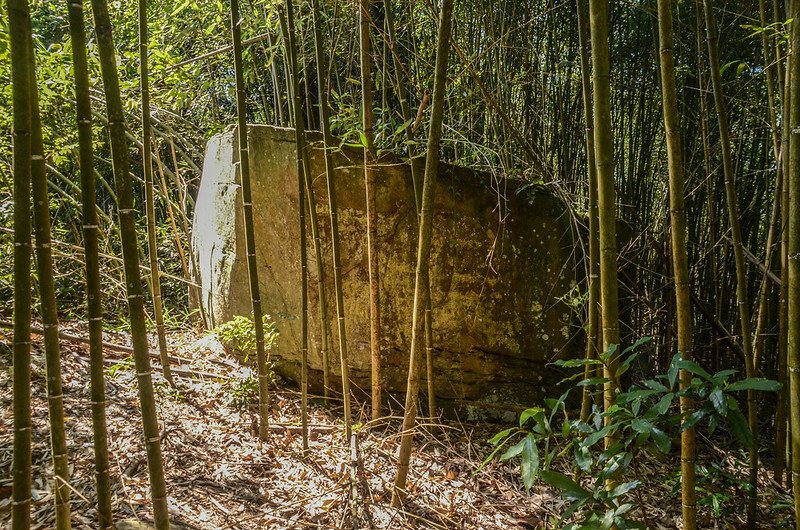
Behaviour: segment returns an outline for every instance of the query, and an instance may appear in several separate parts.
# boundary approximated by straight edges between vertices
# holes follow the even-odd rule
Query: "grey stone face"
[[[550,396],[561,377],[546,363],[571,354],[577,347],[580,330],[567,302],[575,277],[573,238],[569,211],[561,202],[538,186],[442,164],[437,184],[431,266],[435,385],[438,397],[470,411],[475,407],[506,409],[540,400],[543,390]],[[253,203],[262,306],[276,323],[280,336],[270,356],[278,372],[293,379],[299,379],[300,339],[300,286],[298,190],[293,130],[253,125],[249,130]],[[210,328],[239,315],[251,315],[242,218],[240,186],[235,163],[238,157],[235,128],[231,128],[209,140],[193,226],[196,280],[202,287],[202,301]],[[396,159],[381,160],[378,172],[379,251],[384,389],[403,393],[406,383],[416,260],[417,224],[410,168]],[[361,151],[346,148],[335,152],[336,177],[345,315],[353,387],[369,392],[369,303],[364,186]],[[339,368],[329,214],[324,161],[318,135],[310,133],[312,173],[322,242],[330,336],[332,381],[338,381]],[[322,372],[317,274],[309,227],[309,283],[310,381],[312,389],[321,387]]]

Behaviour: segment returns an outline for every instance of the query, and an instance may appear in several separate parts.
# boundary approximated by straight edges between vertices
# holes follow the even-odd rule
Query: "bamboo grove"
[[[43,327],[57,528],[70,528],[69,451],[64,431],[58,319],[85,320],[89,329],[91,403],[98,528],[112,528],[102,333],[104,321],[125,322],[133,347],[155,527],[169,528],[168,500],[147,323],[152,313],[164,380],[173,383],[164,324],[201,296],[193,283],[190,229],[205,139],[232,123],[237,124],[238,163],[257,354],[259,438],[269,445],[270,389],[251,199],[247,123],[264,123],[295,128],[299,205],[302,343],[304,359],[309,354],[308,319],[320,321],[325,397],[342,400],[345,445],[356,435],[345,326],[335,169],[331,152],[346,143],[362,146],[367,232],[372,389],[367,407],[373,420],[382,416],[380,252],[374,171],[383,152],[394,152],[411,166],[418,233],[407,390],[391,504],[399,508],[407,502],[406,480],[422,398],[429,418],[437,417],[429,257],[438,159],[545,186],[569,206],[577,242],[579,318],[572,331],[588,358],[652,335],[653,353],[635,369],[647,374],[664,373],[675,353],[713,372],[729,368],[782,383],[778,393],[748,391],[742,405],[753,440],[748,452],[747,526],[757,528],[758,475],[766,469],[780,486],[792,491],[797,529],[800,523],[800,52],[800,1],[610,2],[606,0],[510,1],[410,1],[266,0],[160,3],[143,0],[54,2],[6,0],[0,36],[0,119],[5,141],[0,147],[0,316],[13,316],[13,529],[31,527],[31,325],[35,318]],[[682,527],[698,529],[695,469],[702,446],[693,427],[680,433]],[[317,219],[306,131],[322,131],[329,220]],[[593,406],[610,408],[619,384],[614,358],[605,368],[604,389],[583,393],[580,416],[587,418]],[[309,314],[309,277],[337,311]],[[307,373],[302,372],[304,449],[308,449]],[[695,403],[681,397],[680,411],[690,417]],[[332,275],[334,292],[324,292],[324,275]],[[683,370],[680,385],[691,385],[692,374]],[[324,229],[330,230],[330,249],[321,244]],[[331,271],[323,268],[325,251],[331,253]]]

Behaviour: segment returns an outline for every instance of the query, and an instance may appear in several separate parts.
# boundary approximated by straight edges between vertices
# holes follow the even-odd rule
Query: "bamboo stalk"
[[[249,159],[248,130],[246,115],[246,93],[244,82],[241,36],[239,5],[238,0],[230,0],[231,26],[234,56],[239,152],[239,174],[241,181],[248,273],[256,341],[257,365],[259,388],[259,436],[262,440],[267,439],[269,432],[267,427],[269,423],[269,378],[266,355],[262,312],[256,253],[256,243],[254,231],[253,212]]]
[[[376,160],[374,140],[374,125],[370,45],[370,27],[371,21],[370,8],[371,0],[359,0],[359,48],[362,96],[361,104],[362,124],[365,145],[363,150],[366,209],[368,276],[369,286],[370,334],[371,376],[371,404],[372,418],[377,420],[380,416],[382,390],[381,373],[379,265],[378,250],[378,218],[376,194]]]
[[[407,387],[397,470],[392,493],[392,507],[399,508],[403,505],[407,494],[406,481],[409,469],[417,411],[417,399],[419,390],[420,340],[424,326],[424,313],[427,306],[426,299],[429,290],[424,288],[428,284],[431,243],[432,239],[435,191],[440,154],[443,116],[451,33],[453,6],[453,0],[442,0],[437,38],[436,61],[431,118],[427,150],[421,206],[412,325],[412,334]]]
[[[593,72],[594,138],[596,154],[596,168],[598,184],[599,258],[603,347],[606,352],[613,345],[619,345],[619,323],[616,224],[616,193],[614,183],[614,156],[613,133],[611,118],[610,69],[608,33],[609,0],[589,0],[591,44]],[[614,355],[605,364],[604,374],[607,381],[604,393],[604,407],[607,411],[612,406],[616,390],[616,373],[618,365],[618,355]],[[607,447],[616,439],[611,433],[605,441]]]
[[[150,482],[150,489],[155,525],[158,530],[167,530],[170,526],[158,421],[147,335],[142,280],[139,269],[138,245],[136,231],[136,215],[129,172],[129,148],[116,63],[116,52],[106,0],[91,0],[104,89],[114,177],[118,200],[118,211],[128,305],[142,419]]]
[[[745,262],[735,183],[735,174],[731,155],[730,132],[726,107],[722,90],[717,27],[713,11],[713,0],[704,0],[704,8],[707,31],[707,39],[711,78],[717,116],[722,155],[726,197],[736,270],[736,291],[743,351],[745,356],[745,369],[747,377],[755,377],[752,352],[752,338],[750,324],[750,311]],[[751,488],[748,494],[747,523],[749,528],[755,528],[757,514],[758,428],[757,407],[755,391],[748,389],[747,394],[749,426],[753,436],[753,443],[749,451],[750,455],[749,470]]]
[[[800,530],[800,52],[800,1],[794,0],[791,6],[793,21],[791,28],[791,45],[790,68],[786,75],[790,77],[790,140],[788,196],[788,352],[788,363],[791,437],[791,474],[794,496],[795,528]]]
[[[102,530],[110,529],[112,525],[111,489],[106,416],[105,383],[102,328],[103,324],[102,294],[100,276],[98,209],[96,205],[96,184],[94,168],[91,103],[90,98],[83,0],[70,0],[68,10],[73,59],[78,137],[78,158],[81,176],[81,187],[86,283],[89,344],[90,384],[94,458],[98,527]]]
[[[340,236],[338,224],[338,212],[335,179],[335,169],[330,149],[334,144],[330,129],[330,124],[328,96],[328,78],[322,76],[327,72],[325,55],[323,49],[321,23],[322,12],[319,0],[312,0],[312,11],[314,30],[315,52],[319,97],[320,119],[323,135],[323,146],[329,207],[329,213],[331,228],[331,247],[336,305],[339,346],[345,429],[347,436],[351,430],[351,422],[349,367],[344,300],[342,286],[342,278],[340,252]],[[327,397],[328,387],[325,391]]]
[[[306,215],[306,190],[310,187],[309,176],[310,166],[303,163],[306,154],[305,131],[305,126],[300,93],[300,86],[297,63],[293,6],[293,0],[286,0],[286,8],[285,21],[282,13],[281,23],[285,28],[287,39],[285,43],[290,71],[289,76],[291,80],[291,94],[294,102],[292,106],[296,146],[296,166],[298,178],[300,267],[301,277],[301,418],[303,447],[306,451],[309,447],[307,402],[308,390],[308,267],[307,248]],[[325,300],[320,298],[320,305],[324,306]],[[321,256],[317,255],[317,260],[320,264]]]
[[[421,204],[422,180],[420,173],[420,165],[415,154],[415,131],[416,127],[409,125],[412,118],[405,85],[407,71],[403,66],[395,49],[396,39],[394,20],[391,10],[391,0],[384,0],[384,7],[389,44],[394,63],[396,90],[400,104],[402,118],[405,125],[407,151],[412,180],[417,218],[419,222]],[[435,375],[433,365],[433,352],[432,317],[430,289],[430,282],[426,288],[428,290],[425,320],[425,342],[428,403],[429,417],[434,417],[436,412],[435,397]],[[422,120],[419,114],[416,119]]]
[[[676,305],[678,351],[682,359],[691,361],[694,357],[687,243],[686,239],[687,221],[683,162],[676,82],[672,14],[672,0],[657,0],[663,113],[668,157],[671,236]],[[683,526],[685,530],[697,529],[696,482],[695,473],[696,435],[693,427],[681,431],[681,491]],[[685,422],[694,411],[694,400],[687,396],[680,396],[681,415]],[[692,373],[682,369],[680,373],[680,386],[685,389],[691,385]]]
[[[31,387],[31,212],[31,94],[34,87],[31,71],[30,16],[27,0],[7,0],[7,9],[11,58],[13,114],[14,244],[14,296],[13,383],[12,396],[13,403],[12,508],[12,530],[28,530],[31,524]]]
[[[599,279],[599,258],[598,253],[599,243],[597,190],[597,178],[594,139],[594,115],[592,101],[590,64],[590,36],[586,0],[576,0],[581,68],[581,82],[585,124],[585,142],[587,158],[587,175],[589,226],[589,248],[588,285],[589,296],[588,303],[586,348],[585,357],[589,359],[596,357],[599,316],[600,286]],[[585,422],[589,417],[591,410],[591,387],[585,386],[582,393],[581,418]],[[584,380],[592,377],[592,365],[585,365]]]
[[[152,143],[150,112],[150,103],[148,57],[148,41],[149,37],[147,17],[147,0],[138,0],[139,43],[140,79],[142,115],[142,154],[145,191],[147,235],[147,244],[150,267],[150,284],[152,292],[153,309],[156,326],[157,338],[162,367],[163,375],[170,385],[175,386],[171,375],[168,354],[163,312],[162,296],[158,261],[153,174]]]

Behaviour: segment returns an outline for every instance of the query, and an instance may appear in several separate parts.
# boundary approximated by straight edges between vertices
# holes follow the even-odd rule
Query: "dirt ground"
[[[553,528],[568,502],[541,484],[526,492],[522,486],[515,465],[494,463],[479,467],[491,448],[485,441],[503,426],[420,420],[409,476],[409,501],[402,511],[389,507],[400,431],[399,404],[390,417],[370,422],[366,409],[354,409],[356,457],[344,435],[339,401],[310,400],[310,451],[304,454],[300,432],[300,396],[294,388],[279,381],[272,393],[272,423],[270,440],[259,442],[253,404],[255,388],[250,370],[229,359],[213,336],[181,331],[169,336],[177,388],[171,388],[160,376],[157,362],[154,367],[170,509],[175,528],[200,529],[311,528]],[[144,449],[132,359],[125,352],[108,350],[107,355],[107,408],[115,519],[152,520]],[[62,368],[73,493],[71,505],[74,529],[95,529],[92,435],[89,404],[88,346],[75,341],[62,342]],[[43,351],[39,336],[33,336],[33,519],[37,529],[53,528],[52,464],[48,430]],[[10,364],[11,333],[0,328],[0,527],[10,526],[12,431]],[[653,528],[676,528],[680,499],[662,481],[667,464],[643,461],[642,466],[654,482],[641,488],[640,509]],[[738,517],[720,521],[706,514],[706,528],[737,528]],[[125,334],[108,334],[105,341],[126,345]],[[62,326],[69,334],[86,337],[85,331],[74,326]]]

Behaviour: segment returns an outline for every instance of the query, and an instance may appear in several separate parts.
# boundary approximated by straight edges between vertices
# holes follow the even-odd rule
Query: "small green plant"
[[[235,353],[243,358],[244,362],[248,362],[251,355],[256,352],[256,344],[255,327],[252,318],[244,316],[235,316],[233,319],[216,327],[213,331],[222,343],[227,351]],[[278,334],[276,327],[268,315],[263,315],[263,322],[265,349],[268,350],[272,348],[277,340]]]
[[[258,396],[258,379],[252,372],[248,372],[245,377],[232,379],[227,385],[228,395],[231,407],[240,412],[248,408],[250,402],[256,401]]]
[[[746,390],[775,391],[779,386],[777,382],[764,379],[731,380],[736,370],[725,370],[712,375],[695,363],[674,355],[667,373],[633,386],[625,391],[618,390],[612,405],[604,411],[595,406],[588,420],[570,419],[565,404],[569,391],[558,399],[545,401],[546,408],[536,407],[525,410],[520,417],[519,426],[504,430],[488,441],[495,448],[484,463],[492,459],[505,447],[515,441],[500,457],[501,461],[520,457],[520,472],[524,487],[530,490],[537,476],[560,492],[571,503],[562,516],[562,521],[572,520],[564,530],[617,528],[622,529],[644,528],[641,522],[631,519],[630,513],[636,505],[630,495],[641,483],[636,465],[637,457],[643,453],[667,455],[672,449],[672,439],[668,433],[683,430],[702,423],[712,432],[724,424],[743,446],[750,447],[752,436],[734,394]],[[643,338],[619,354],[617,346],[613,345],[597,359],[579,359],[556,362],[560,366],[572,369],[588,365],[619,366],[613,374],[615,382],[630,368],[638,354],[636,350],[651,339]],[[577,480],[550,468],[555,457],[569,455],[567,463]],[[684,419],[676,405],[682,396],[690,396],[695,402],[695,410]],[[609,380],[603,377],[580,380],[577,387],[603,385]],[[681,369],[693,374],[690,385],[679,389],[678,376]],[[718,496],[716,502],[720,505],[726,500]],[[567,380],[579,378],[580,372]],[[715,501],[710,499],[712,511]],[[563,417],[560,426],[556,422]]]
[[[133,356],[129,356],[111,365],[107,369],[107,373],[110,378],[115,378],[117,373],[122,370],[130,369],[133,365]]]

